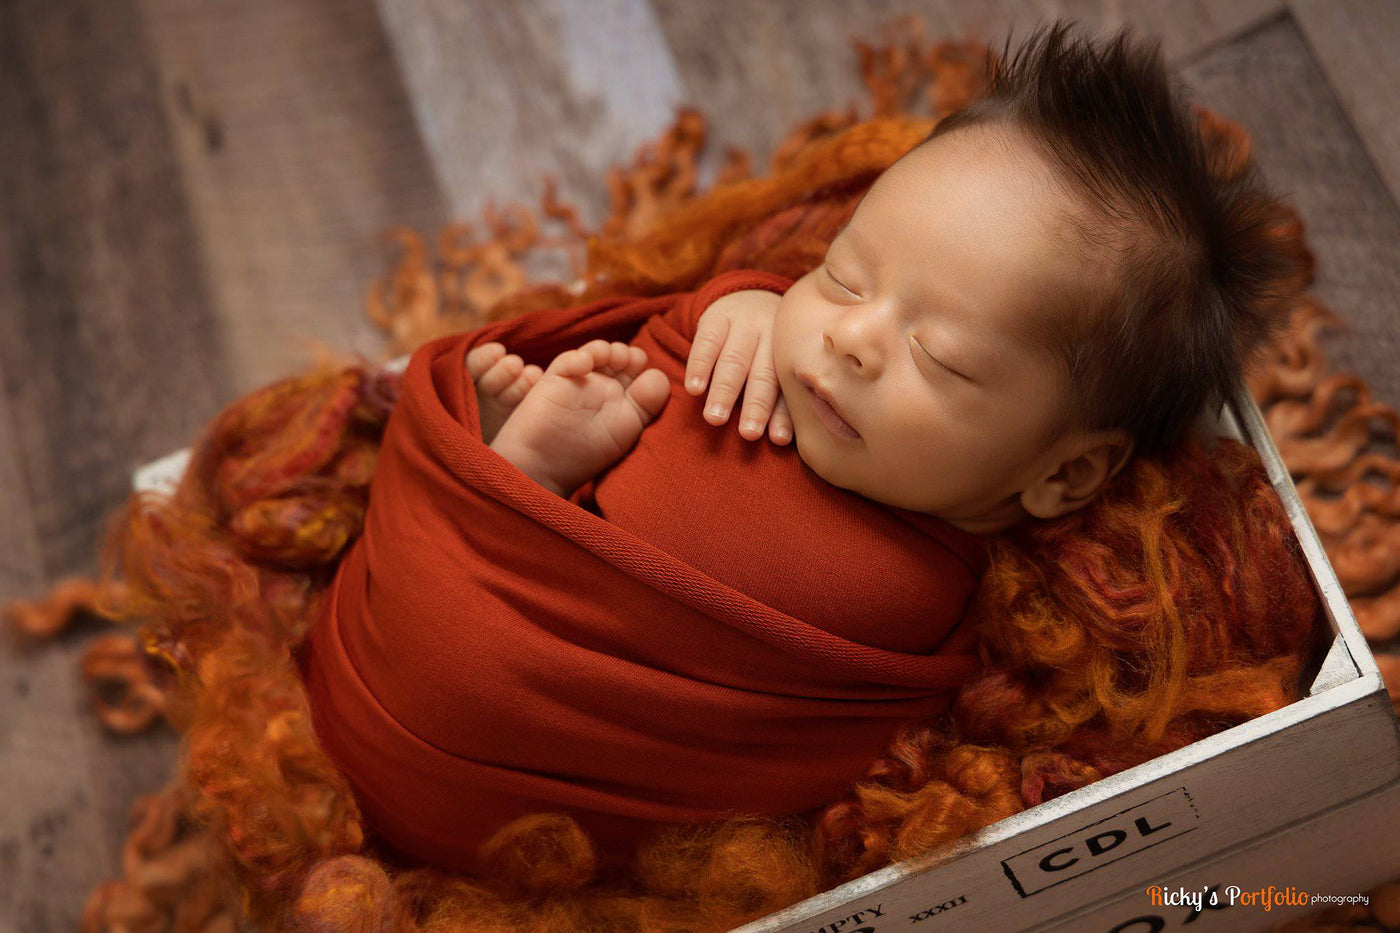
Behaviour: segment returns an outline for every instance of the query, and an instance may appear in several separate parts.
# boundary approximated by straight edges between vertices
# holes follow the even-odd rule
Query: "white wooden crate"
[[[1299,539],[1333,635],[1303,700],[1000,821],[962,840],[948,852],[887,867],[740,928],[736,933],[886,933],[907,928],[1012,931],[1048,929],[1120,933],[1153,933],[1191,922],[1193,931],[1265,929],[1290,916],[1321,910],[1319,903],[1264,909],[1227,902],[1230,885],[1246,892],[1271,885],[1325,895],[1352,895],[1400,874],[1400,836],[1375,828],[1400,826],[1400,736],[1384,684],[1323,549],[1253,400],[1242,390],[1207,429],[1251,444],[1259,452]],[[1196,914],[1191,907],[1154,907],[1145,890],[1152,884],[1194,890],[1217,884],[1222,904]],[[171,489],[188,463],[188,451],[180,451],[137,470],[133,482],[137,489]],[[407,356],[387,364],[402,371]]]

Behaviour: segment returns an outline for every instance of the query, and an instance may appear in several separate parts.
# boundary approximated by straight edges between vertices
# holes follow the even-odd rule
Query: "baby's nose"
[[[862,368],[863,364],[859,356],[848,350],[839,350],[833,337],[828,333],[824,335],[824,341],[828,350],[851,361],[854,366],[858,369]]]
[[[877,373],[883,358],[880,342],[881,336],[873,320],[856,320],[853,314],[840,320],[823,333],[824,343],[829,351],[839,356],[859,373],[868,376]]]

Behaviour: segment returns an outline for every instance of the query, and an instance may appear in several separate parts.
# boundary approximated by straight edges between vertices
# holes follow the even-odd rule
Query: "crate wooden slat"
[[[1066,933],[1153,933],[1183,928],[1193,933],[1246,933],[1269,930],[1284,920],[1314,913],[1333,905],[1326,902],[1273,906],[1267,910],[1240,900],[1241,893],[1275,887],[1286,894],[1289,887],[1320,895],[1358,895],[1400,874],[1400,836],[1376,828],[1392,826],[1400,807],[1400,782],[1393,782],[1362,797],[1293,823],[1274,834],[1152,882],[1167,888],[1203,892],[1202,908],[1199,912],[1188,906],[1153,906],[1144,887],[1137,887],[1070,915],[1043,929]],[[1208,907],[1204,895],[1214,888],[1220,903]]]

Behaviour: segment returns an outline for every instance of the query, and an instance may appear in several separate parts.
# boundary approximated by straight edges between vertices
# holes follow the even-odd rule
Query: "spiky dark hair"
[[[1106,40],[1074,34],[1074,20],[1042,26],[1010,56],[1010,34],[999,55],[988,50],[988,88],[975,101],[941,120],[925,142],[974,126],[1015,127],[1033,145],[1077,210],[1062,215],[1085,252],[1106,263],[1107,294],[1074,297],[1048,319],[1054,322],[1040,337],[1054,350],[1069,379],[1071,399],[1062,426],[1088,430],[1116,428],[1129,432],[1139,455],[1162,454],[1180,443],[1207,405],[1217,407],[1242,383],[1248,368],[1285,322],[1283,302],[1304,284],[1303,259],[1277,237],[1276,226],[1285,212],[1252,162],[1226,170],[1221,151],[1209,144],[1187,102],[1187,90],[1168,75],[1158,40],[1138,41],[1128,26]]]

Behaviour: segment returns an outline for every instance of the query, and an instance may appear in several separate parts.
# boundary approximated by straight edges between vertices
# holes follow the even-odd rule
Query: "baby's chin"
[[[852,469],[853,464],[851,455],[835,449],[828,443],[822,426],[818,424],[808,424],[805,430],[794,422],[794,445],[803,463],[824,481],[831,485],[859,493]]]
[[[893,507],[932,514],[925,505],[900,501],[900,497],[891,495],[888,489],[872,487],[870,478],[859,474],[859,463],[856,455],[823,442],[826,438],[823,428],[817,424],[808,425],[807,430],[812,434],[806,434],[794,423],[794,444],[803,463],[825,482],[869,500]],[[804,435],[808,437],[810,443],[803,445]],[[818,438],[814,441],[810,440],[813,434]]]

